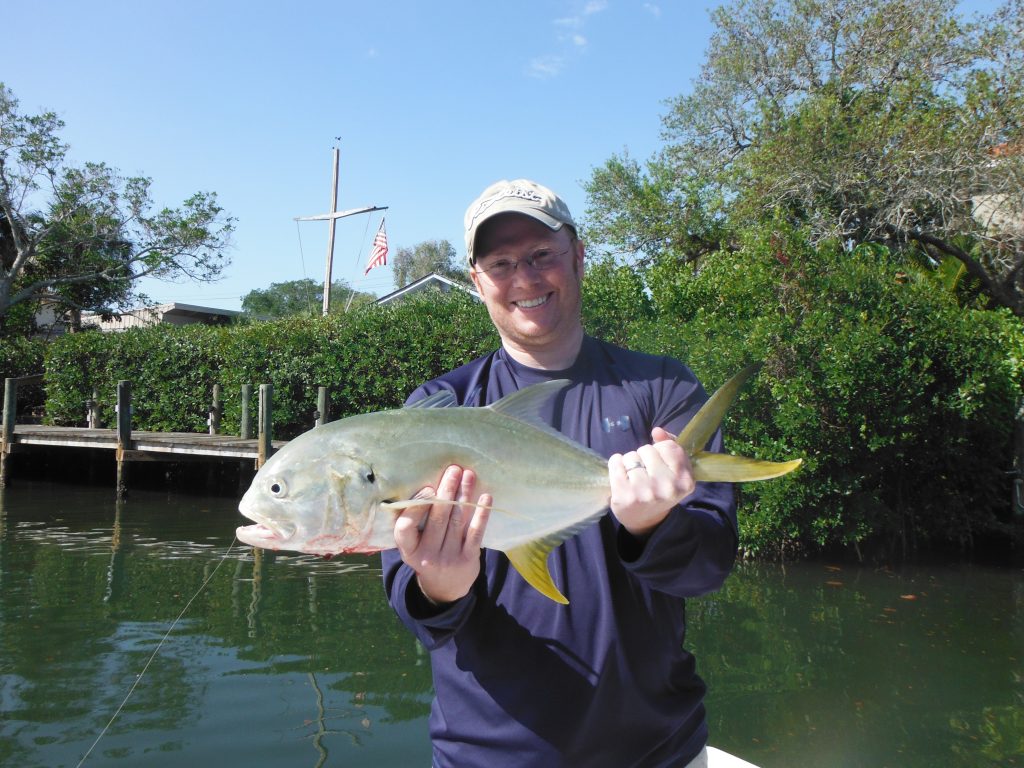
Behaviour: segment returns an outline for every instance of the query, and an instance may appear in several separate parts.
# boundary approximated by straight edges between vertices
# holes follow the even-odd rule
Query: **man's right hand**
[[[431,505],[419,505],[406,508],[397,516],[394,532],[396,544],[403,561],[416,572],[419,588],[427,599],[436,604],[450,603],[467,595],[480,572],[480,551],[492,501],[489,494],[480,495],[470,516],[467,503],[473,498],[476,480],[474,471],[453,465],[445,470],[436,488],[425,487],[416,494],[417,498],[433,497],[440,500]],[[464,502],[455,505],[452,501]]]

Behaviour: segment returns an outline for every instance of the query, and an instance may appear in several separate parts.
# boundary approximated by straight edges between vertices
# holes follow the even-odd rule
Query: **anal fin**
[[[506,554],[516,571],[533,587],[543,595],[560,604],[568,604],[568,600],[556,587],[547,566],[547,555],[563,540],[554,536],[526,543],[507,551]]]

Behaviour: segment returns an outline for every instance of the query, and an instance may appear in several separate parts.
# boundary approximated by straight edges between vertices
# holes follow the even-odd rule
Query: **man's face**
[[[578,332],[580,328],[580,282],[582,278],[584,253],[582,243],[572,237],[567,226],[555,231],[528,216],[511,213],[496,216],[482,226],[475,239],[476,264],[471,272],[474,282],[505,345],[527,352],[542,351]],[[518,262],[518,266],[510,275],[498,279],[486,271],[500,262]],[[555,256],[549,269],[538,270],[525,260],[546,252]]]

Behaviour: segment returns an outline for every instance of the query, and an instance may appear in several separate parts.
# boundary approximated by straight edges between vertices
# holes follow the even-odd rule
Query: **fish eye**
[[[368,469],[364,475],[364,479],[369,483],[374,483],[376,479],[374,473],[372,469]]]
[[[269,483],[267,487],[270,494],[276,498],[282,498],[286,496],[288,491],[287,485],[283,479],[279,478],[274,478],[269,481]]]

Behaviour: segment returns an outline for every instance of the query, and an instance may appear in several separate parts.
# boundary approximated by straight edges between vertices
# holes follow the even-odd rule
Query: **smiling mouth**
[[[519,309],[530,309],[546,304],[552,294],[546,294],[546,295],[533,299],[517,301],[513,302]]]

